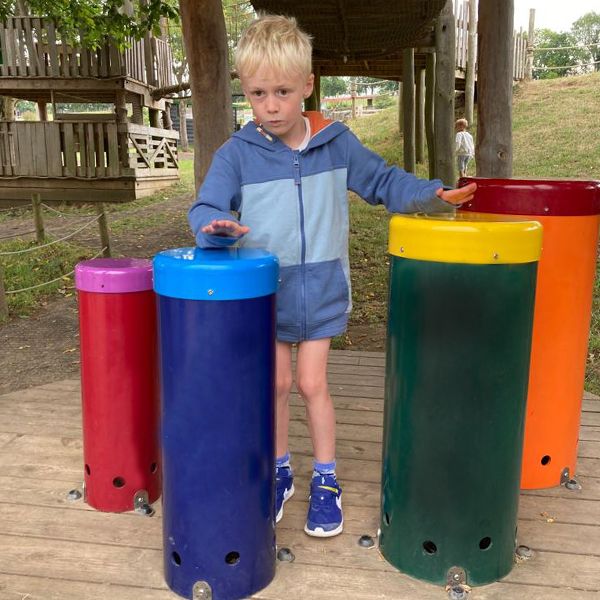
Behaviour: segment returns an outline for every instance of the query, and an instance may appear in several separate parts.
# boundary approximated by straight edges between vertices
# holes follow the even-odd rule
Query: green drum
[[[479,585],[495,581],[510,573],[514,558],[521,461],[537,266],[541,248],[542,226],[534,221],[505,220],[472,214],[395,216],[391,219],[389,248],[391,261],[382,472],[380,550],[389,563],[413,577],[435,583],[463,583]]]

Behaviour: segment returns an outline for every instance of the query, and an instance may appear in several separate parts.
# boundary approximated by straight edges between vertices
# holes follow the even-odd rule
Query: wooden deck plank
[[[0,598],[8,600],[49,600],[110,598],[114,600],[172,600],[177,597],[167,589],[162,577],[161,506],[156,502],[156,516],[147,519],[131,513],[107,514],[92,510],[83,501],[69,502],[66,492],[81,485],[83,472],[79,381],[65,380],[0,397]],[[359,549],[356,539],[364,533],[376,535],[378,520],[384,358],[381,353],[333,352],[329,367],[338,422],[339,476],[344,487],[345,533],[331,540],[315,540],[302,533],[312,459],[303,403],[295,393],[291,401],[291,441],[297,488],[278,527],[278,544],[291,547],[297,559],[291,564],[280,564],[273,584],[254,596],[254,600],[281,600],[320,599],[315,581],[328,577],[327,600],[397,600],[445,598],[443,590],[400,574],[374,550]],[[571,491],[563,487],[522,492],[519,514],[519,542],[534,548],[535,559],[517,565],[504,581],[473,590],[472,600],[580,598],[586,600],[597,597],[600,590],[600,426],[599,398],[586,394],[579,449],[578,478],[584,489]]]

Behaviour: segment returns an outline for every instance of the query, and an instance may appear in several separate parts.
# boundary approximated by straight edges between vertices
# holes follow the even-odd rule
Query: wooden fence
[[[60,178],[71,177],[91,179],[175,175],[178,169],[177,146],[178,132],[132,124],[122,124],[102,122],[18,122],[0,121],[0,177],[37,177]]]
[[[460,71],[466,71],[468,47],[468,42],[469,2],[464,0],[455,0],[454,11],[456,22],[455,50],[456,52],[456,68]],[[527,52],[527,34],[522,30],[514,33],[513,42],[513,80],[523,80],[526,76]],[[474,42],[477,43],[476,36]]]
[[[146,84],[161,87],[173,84],[171,72],[172,56],[169,44],[160,39],[148,38],[140,40],[131,40],[129,48],[121,52],[114,45],[107,43],[96,49],[87,49],[78,44],[71,44],[64,39],[51,19],[31,16],[17,17],[13,15],[0,24],[0,77],[109,77],[126,76]],[[150,40],[150,51],[144,46]]]

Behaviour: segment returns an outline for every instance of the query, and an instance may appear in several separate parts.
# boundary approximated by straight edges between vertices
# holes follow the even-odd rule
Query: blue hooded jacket
[[[237,220],[230,211],[239,212],[239,221],[251,230],[239,240],[239,246],[263,248],[278,256],[280,264],[280,278],[277,296],[277,338],[281,341],[294,342],[335,336],[345,332],[351,304],[348,240],[349,225],[347,191],[352,190],[372,205],[384,204],[389,212],[449,212],[453,207],[436,196],[436,191],[444,185],[440,180],[422,180],[394,166],[388,167],[382,158],[365,147],[344,124],[324,119],[319,112],[306,112],[311,126],[311,138],[306,148],[301,151],[291,149],[276,137],[265,132],[253,121],[234,134],[215,154],[213,161],[189,214],[189,221],[199,247],[223,247],[237,242],[235,238],[203,234],[201,228],[215,219]]]

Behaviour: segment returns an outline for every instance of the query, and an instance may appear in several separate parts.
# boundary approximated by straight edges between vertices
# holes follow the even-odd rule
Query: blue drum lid
[[[159,253],[153,258],[154,280],[154,289],[157,294],[174,298],[194,300],[236,300],[260,297],[276,293],[278,284],[279,264],[277,257],[261,249],[251,248],[228,248],[208,249],[187,247],[168,250]]]

